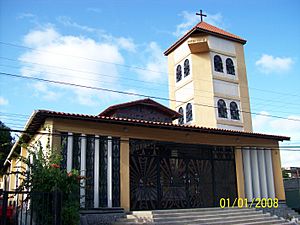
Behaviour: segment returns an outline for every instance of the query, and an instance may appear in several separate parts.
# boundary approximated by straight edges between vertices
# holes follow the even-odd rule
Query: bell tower
[[[182,114],[182,117],[176,121],[180,124],[188,124],[206,127],[252,132],[252,123],[245,62],[244,55],[244,45],[247,41],[240,37],[204,22],[202,17],[206,16],[200,10],[201,21],[164,52],[168,59],[169,93],[169,98],[176,101],[170,101],[170,108]]]

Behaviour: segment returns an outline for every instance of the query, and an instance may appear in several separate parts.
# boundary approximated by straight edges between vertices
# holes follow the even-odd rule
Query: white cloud
[[[285,146],[294,145],[299,146],[300,136],[300,122],[298,121],[289,120],[277,118],[267,117],[262,115],[271,115],[267,112],[260,112],[261,115],[257,115],[253,117],[253,128],[255,132],[267,133],[277,135],[282,135],[292,137],[290,142],[285,141],[279,145]],[[286,167],[293,166],[300,166],[300,151],[294,151],[296,152],[289,151],[285,151],[282,148],[281,155],[281,160],[282,166]],[[296,120],[300,120],[300,115],[292,115],[287,117],[287,118]]]
[[[136,72],[139,74],[140,78],[146,81],[159,81],[161,82],[166,80],[168,76],[167,75],[167,62],[165,57],[163,57],[163,52],[159,45],[155,42],[150,42],[146,47],[143,53],[144,53],[146,62],[146,66],[142,66],[147,70],[137,70]]]
[[[54,101],[59,100],[59,99],[61,95],[60,93],[50,90],[46,84],[41,82],[36,82],[38,83],[34,83],[33,86],[35,88],[36,94],[39,98],[40,97],[45,100],[50,101]]]
[[[132,38],[118,37],[116,37],[112,35],[107,33],[103,30],[101,29],[83,25],[79,24],[75,22],[70,18],[68,17],[62,16],[57,18],[58,22],[67,27],[71,27],[87,32],[91,33],[95,33],[98,37],[104,41],[113,45],[117,45],[120,48],[130,52],[135,52],[137,47]]]
[[[265,54],[263,54],[260,59],[255,62],[257,63],[255,63],[259,70],[266,74],[273,73],[279,73],[286,72],[290,70],[293,63],[294,63],[291,57],[275,57],[271,55]]]
[[[35,15],[31,13],[22,13],[18,15],[17,18],[18,19],[26,19],[27,18],[32,19],[36,19],[36,15]]]
[[[16,18],[18,20],[26,20],[35,25],[35,26],[39,26],[38,17],[35,15],[31,13],[23,13],[19,14]]]
[[[135,52],[136,50],[136,46],[134,42],[131,38],[127,38],[121,37],[120,38],[116,38],[116,40],[119,46],[124,49],[131,52]]]
[[[31,62],[37,64],[24,64],[21,70],[22,75],[31,76],[36,76],[47,79],[54,80],[89,86],[104,86],[108,88],[117,89],[121,86],[118,81],[119,76],[117,66],[113,64],[100,63],[89,60],[85,60],[81,58],[68,57],[68,55],[81,57],[85,58],[101,60],[119,64],[124,63],[124,59],[121,54],[118,47],[110,43],[98,42],[89,38],[73,36],[65,36],[57,32],[54,27],[48,27],[41,30],[35,30],[28,33],[24,38],[24,43],[39,50],[39,51],[30,50],[20,56],[20,60]],[[47,87],[37,84],[33,87],[41,93],[45,95],[45,98],[52,99],[57,96],[53,93],[62,88],[70,90],[76,95],[76,102],[85,105],[92,105],[98,103],[99,99],[103,99],[103,94],[94,90],[57,85],[47,85]],[[104,97],[108,97],[110,94],[106,92]],[[64,70],[60,68],[70,68],[70,70]],[[50,65],[52,66],[43,66],[40,64]],[[80,72],[81,71],[88,71],[88,73]],[[51,52],[56,53],[60,54],[51,54]]]
[[[30,32],[24,37],[23,42],[28,46],[33,48],[45,46],[52,44],[50,43],[57,41],[60,36],[60,34],[51,26],[47,26],[42,30],[34,30]]]
[[[6,105],[8,105],[9,101],[8,103],[8,100],[1,96],[0,97],[0,106],[3,105],[1,106]]]
[[[268,117],[270,114],[269,113],[265,111],[261,111],[259,114],[261,115],[255,115],[255,117],[253,119],[252,124],[253,122],[253,127],[256,131],[260,132],[264,130],[267,123],[269,123],[270,119],[270,117]],[[266,116],[264,116],[265,114]]]
[[[80,29],[87,32],[94,32],[99,31],[104,32],[102,31],[88,26],[82,25],[81,25],[71,20],[71,18],[65,16],[61,16],[56,19],[65,26],[73,27],[79,29]]]
[[[194,26],[200,22],[199,17],[193,12],[182,11],[179,15],[182,17],[183,17],[183,19],[182,23],[181,23],[176,26],[176,31],[172,33],[174,34],[177,38],[178,37],[183,35]],[[206,16],[208,17],[204,18],[204,21],[212,25],[216,26],[220,28],[223,27],[222,19],[222,15],[220,13],[214,14],[210,14],[204,13],[208,15]]]
[[[97,13],[101,13],[103,11],[99,8],[87,8],[86,10],[89,12]]]

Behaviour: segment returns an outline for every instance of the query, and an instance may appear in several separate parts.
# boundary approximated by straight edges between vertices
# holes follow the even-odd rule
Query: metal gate
[[[202,145],[196,145],[142,140],[132,139],[130,142],[130,190],[131,210],[162,209],[204,207],[218,206],[220,198],[236,198],[236,183],[234,151],[233,147],[221,147]]]
[[[0,224],[3,225],[54,225],[62,225],[62,194],[60,191],[46,192],[37,192],[19,191],[0,191]]]

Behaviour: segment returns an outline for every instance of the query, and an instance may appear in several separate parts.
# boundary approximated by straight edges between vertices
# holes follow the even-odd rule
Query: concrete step
[[[129,221],[127,222],[143,221],[166,222],[179,221],[183,221],[187,220],[188,222],[191,218],[194,220],[198,219],[203,220],[216,220],[216,218],[224,219],[229,218],[247,217],[250,215],[249,214],[246,210],[245,212],[221,213],[216,216],[216,214],[208,214],[210,213],[204,214],[198,214],[200,215],[195,214],[191,215],[189,213],[183,214],[178,215],[180,216],[173,216],[169,214],[162,216],[152,218],[150,217],[138,217],[134,215],[127,215],[127,218],[123,218],[118,221]],[[266,216],[260,211],[255,211],[250,214],[252,218],[255,217]]]
[[[295,224],[291,222],[287,222],[279,219],[278,220],[274,222],[272,221],[259,221],[247,223],[244,222],[235,224],[236,225],[269,225],[273,224],[288,225],[295,225]]]
[[[247,221],[251,222],[252,221],[266,221],[267,218],[263,217],[250,217],[252,216],[245,218],[241,217],[229,218],[226,219],[222,218],[202,219],[196,219],[192,218],[184,220],[167,221],[163,221],[159,222],[154,221],[155,225],[156,224],[175,225],[182,224],[196,225],[197,224],[211,224],[209,225],[216,224],[214,225],[223,224],[233,224],[237,221],[238,222],[243,221],[243,222]]]
[[[132,225],[136,224],[167,225],[232,225],[260,225],[277,224],[290,225],[295,223],[288,222],[278,218],[277,216],[272,216],[268,213],[264,214],[261,210],[256,210],[252,208],[229,208],[225,209],[217,208],[199,208],[197,209],[179,209],[165,210],[143,211],[134,211],[127,215],[127,218],[121,218],[116,222],[112,224],[117,225]]]
[[[154,221],[157,222],[177,221],[180,220],[180,221],[193,219],[194,220],[203,220],[208,221],[212,220],[214,221],[218,220],[222,220],[230,218],[248,218],[246,217],[254,218],[265,217],[265,214],[263,214],[260,212],[250,213],[252,214],[246,213],[241,213],[235,212],[237,213],[233,213],[227,214],[223,213],[216,216],[215,214],[203,215],[192,215],[194,216],[189,215],[172,217],[166,217],[154,218]]]
[[[193,220],[187,221],[168,222],[169,223],[161,222],[118,222],[112,224],[114,225],[134,225],[138,224],[149,225],[269,225],[273,224],[284,225],[292,225],[293,223],[282,221],[277,218],[275,218],[267,220],[264,218],[263,219],[253,220],[255,219],[249,220],[230,220],[218,222],[209,222]]]
[[[182,209],[175,209],[161,210],[145,211],[148,212],[153,212],[151,213],[156,215],[160,214],[175,213],[196,212],[208,212],[206,211],[215,212],[223,211],[246,210],[256,210],[253,208],[240,208],[236,207],[224,208],[223,209],[219,207],[212,207],[210,208],[200,208]],[[133,213],[135,212],[134,210]]]
[[[237,214],[241,213],[242,214],[257,213],[262,214],[262,211],[257,211],[253,209],[242,209],[238,210],[224,210],[206,211],[202,211],[184,212],[177,212],[171,213],[171,212],[160,214],[153,213],[152,217],[154,218],[167,217],[171,217],[190,216],[213,216],[220,215],[233,214]]]

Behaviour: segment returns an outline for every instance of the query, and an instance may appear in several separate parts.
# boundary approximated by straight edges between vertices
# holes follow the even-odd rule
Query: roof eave
[[[213,35],[219,37],[229,40],[237,42],[243,44],[243,45],[246,44],[247,40],[236,38],[230,37],[226,35],[224,35],[217,33],[213,32],[200,28],[196,26],[193,28],[181,38],[166,50],[164,53],[165,56],[169,55],[175,48],[187,39],[196,31],[200,31],[204,33]]]
[[[24,130],[27,132],[32,122],[38,122],[42,123],[46,118],[76,120],[106,123],[121,125],[128,125],[133,126],[155,128],[159,128],[171,130],[178,130],[195,132],[208,133],[220,135],[239,136],[244,137],[265,139],[281,141],[289,141],[290,137],[283,136],[279,136],[264,134],[243,132],[237,131],[218,129],[199,127],[181,125],[166,123],[146,121],[140,120],[119,118],[103,117],[85,115],[69,114],[60,114],[56,112],[49,111],[49,112],[42,110],[38,110],[33,113],[27,123]],[[14,145],[11,150],[4,164],[5,165],[8,163],[11,156],[15,150],[20,143],[20,138]],[[34,133],[39,129],[35,128],[36,129],[29,132]],[[42,119],[39,121],[34,121],[37,119]],[[38,115],[42,118],[37,118]],[[25,136],[23,134],[21,137]]]
[[[4,163],[4,166],[8,163],[10,158],[17,147],[20,143],[20,139],[24,136],[24,132],[17,141],[16,141],[11,149],[11,150],[8,155]],[[26,123],[24,129],[24,131],[26,131],[32,122],[35,116],[35,115],[40,111],[36,110],[34,111],[33,111],[29,119]]]
[[[290,137],[283,136],[279,136],[264,134],[245,132],[236,131],[210,128],[201,127],[185,126],[175,124],[156,122],[147,121],[131,119],[118,118],[104,117],[101,118],[97,117],[85,117],[77,115],[68,115],[64,116],[60,115],[48,115],[48,117],[56,118],[69,119],[73,119],[89,121],[100,122],[105,123],[118,124],[136,126],[156,128],[171,129],[191,131],[218,134],[224,135],[239,136],[254,138],[271,139],[279,141],[289,141]]]

